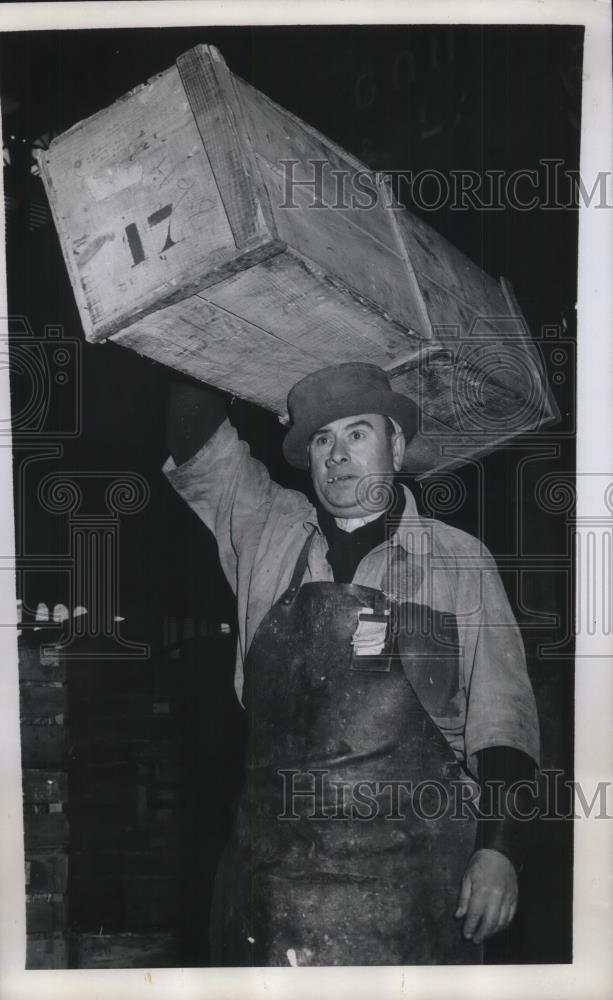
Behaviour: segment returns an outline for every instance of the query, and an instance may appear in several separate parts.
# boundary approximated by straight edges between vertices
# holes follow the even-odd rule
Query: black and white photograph
[[[7,401],[2,427],[4,509],[15,547],[2,551],[3,641],[14,650],[4,728],[14,734],[19,799],[11,799],[12,863],[24,925],[21,971],[130,970],[144,989],[157,969],[235,975],[242,995],[265,995],[244,970],[286,970],[285,993],[299,969],[409,971],[414,994],[429,997],[419,977],[453,965],[461,997],[487,973],[491,996],[554,996],[528,987],[530,968],[573,975],[587,885],[596,917],[611,905],[610,865],[586,881],[579,859],[611,848],[610,746],[601,743],[610,706],[613,602],[613,472],[602,373],[611,364],[610,332],[587,320],[582,303],[611,304],[599,262],[586,273],[585,217],[604,225],[613,205],[610,165],[587,156],[587,18],[431,18],[419,3],[394,6],[391,20],[284,23],[254,17],[230,24],[199,2],[180,24],[155,23],[155,4],[58,4],[62,8],[143,8],[148,23],[35,20],[33,3],[30,20],[0,25],[6,285],[2,345]],[[597,970],[582,995],[606,996]],[[513,993],[506,975],[527,975]]]

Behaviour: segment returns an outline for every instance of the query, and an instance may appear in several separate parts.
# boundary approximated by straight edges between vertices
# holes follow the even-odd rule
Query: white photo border
[[[3,1000],[137,998],[268,998],[350,997],[354,1000],[412,995],[421,998],[494,998],[588,997],[592,1000],[610,995],[613,978],[613,821],[585,819],[575,825],[573,964],[565,965],[379,968],[107,970],[25,971],[25,921],[18,676],[15,628],[0,628],[0,762],[3,793],[0,823],[0,992]],[[0,32],[11,31],[214,25],[347,24],[564,24],[585,26],[581,130],[581,174],[588,178],[611,168],[612,132],[611,5],[605,0],[380,0],[376,3],[350,0],[179,0],[170,2],[7,3],[0,6]],[[578,516],[589,517],[601,499],[592,494],[599,474],[613,474],[613,312],[612,308],[613,242],[612,211],[581,204],[579,220],[577,435]],[[578,636],[576,653],[575,778],[590,787],[613,774],[613,749],[610,708],[613,704],[613,650],[610,636]],[[0,520],[1,553],[14,552],[10,446],[0,448],[2,513]],[[8,559],[1,558],[1,622],[15,620],[15,579]],[[0,419],[10,421],[8,369],[0,371]],[[0,315],[7,317],[5,260],[0,259]],[[1,319],[0,337],[9,336],[5,318]]]

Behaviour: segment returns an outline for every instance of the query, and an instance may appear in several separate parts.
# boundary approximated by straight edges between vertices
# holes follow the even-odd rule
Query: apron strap
[[[308,536],[300,552],[295,566],[292,575],[289,586],[285,593],[281,599],[281,603],[286,606],[291,604],[295,597],[299,589],[307,567],[310,550],[316,531],[314,527],[312,531]]]

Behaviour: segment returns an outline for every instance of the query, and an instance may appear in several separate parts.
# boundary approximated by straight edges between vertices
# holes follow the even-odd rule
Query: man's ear
[[[392,437],[392,450],[394,471],[398,472],[401,470],[406,446],[405,437],[403,431],[399,429]]]

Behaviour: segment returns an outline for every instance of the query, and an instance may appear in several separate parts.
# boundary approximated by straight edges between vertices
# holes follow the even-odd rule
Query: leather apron
[[[475,964],[482,962],[482,949],[461,938],[461,923],[453,918],[462,876],[474,847],[476,826],[472,817],[453,816],[454,786],[467,779],[449,745],[418,699],[398,655],[355,656],[351,642],[361,613],[380,610],[386,602],[381,591],[359,585],[324,582],[300,584],[306,568],[311,535],[300,555],[288,590],[261,622],[246,658],[244,700],[248,715],[247,777],[237,804],[233,833],[218,870],[211,921],[211,964],[229,966]],[[426,629],[414,628],[403,635],[402,649],[427,657],[433,638]],[[405,619],[415,624],[415,606],[404,605]],[[388,641],[387,649],[398,650],[400,643]]]

